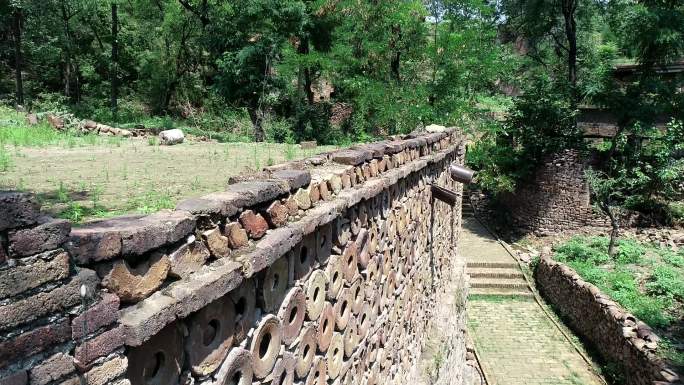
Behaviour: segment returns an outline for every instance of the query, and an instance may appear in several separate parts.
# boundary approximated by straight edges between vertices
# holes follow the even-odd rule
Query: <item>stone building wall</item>
[[[565,151],[552,157],[541,165],[530,182],[521,186],[513,194],[502,194],[500,200],[510,211],[512,224],[522,231],[536,233],[542,235],[577,229],[585,226],[600,227],[610,227],[609,220],[594,212],[590,200],[590,191],[585,178],[586,163],[576,151],[570,150]]]
[[[462,303],[466,297],[464,263],[454,257],[460,226],[460,202],[453,208],[431,198],[429,183],[462,191],[448,176],[447,167],[451,161],[463,162],[464,146],[459,134],[450,130],[442,133],[420,134],[323,154],[301,161],[274,166],[231,185],[225,191],[183,201],[176,208],[146,216],[130,215],[90,223],[72,229],[68,222],[41,216],[36,199],[27,193],[0,192],[0,385],[108,385],[241,384],[348,384],[405,383],[422,349],[423,338],[437,312],[434,304],[457,284]],[[451,321],[453,336],[447,349],[451,384],[460,384],[465,370],[464,314],[456,313]]]
[[[657,356],[658,343],[659,339],[647,325],[637,319],[593,285],[585,281],[573,270],[564,264],[554,261],[548,256],[543,256],[536,270],[537,286],[545,297],[565,318],[570,327],[592,345],[608,361],[618,366],[625,380],[628,385],[653,385],[680,384],[678,375]]]

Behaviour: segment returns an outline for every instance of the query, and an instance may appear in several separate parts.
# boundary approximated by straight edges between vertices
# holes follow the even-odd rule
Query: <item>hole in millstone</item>
[[[333,352],[333,356],[337,356],[339,352],[339,349],[337,348],[335,348]]]
[[[297,316],[298,308],[299,307],[295,307],[291,310],[289,318],[289,323],[292,324],[295,322]]]
[[[327,333],[329,323],[328,319],[325,319],[324,322],[323,326],[323,330],[324,334],[328,334]]]
[[[357,286],[355,294],[355,298],[359,299],[357,298],[360,296],[361,290],[360,286]]]
[[[320,288],[318,287],[316,287],[314,292],[313,297],[314,302],[316,302],[318,298],[320,290]]]
[[[309,353],[311,349],[309,344],[308,344],[304,346],[303,356],[306,360],[309,355]]]
[[[308,260],[308,248],[304,246],[303,246],[301,250],[300,258],[300,262],[303,266]]]
[[[317,370],[314,375],[315,378],[318,378],[320,375],[320,371]]]
[[[333,276],[333,282],[337,282],[339,278],[339,272],[336,271]]]
[[[245,315],[247,302],[247,301],[245,297],[240,297],[236,304],[235,305],[235,312],[236,316],[235,318],[237,324]]]
[[[280,385],[281,385],[285,383],[285,381],[287,374],[285,371],[283,371],[280,376],[278,382],[274,383]]]
[[[259,345],[259,355],[260,359],[264,359],[269,349],[270,344],[271,340],[271,335],[272,334],[268,333],[263,336]]]
[[[214,342],[218,335],[218,331],[220,330],[220,322],[215,319],[209,322],[203,333],[203,342],[204,346],[208,346]]]
[[[236,371],[230,379],[229,385],[237,385],[239,384],[242,377],[242,373],[238,370],[239,371]]]
[[[324,247],[326,244],[327,239],[325,235],[321,235],[321,242],[320,247]]]
[[[364,323],[366,318],[366,314],[364,313],[361,318],[361,324],[362,324]]]
[[[342,315],[346,312],[347,306],[347,302],[348,301],[344,300],[341,305],[341,309],[339,310],[341,310],[340,314]]]
[[[153,359],[149,361],[145,369],[144,373],[144,377],[146,381],[151,381],[155,379],[159,374],[161,370],[165,363],[165,356],[163,352],[157,352],[153,357]]]
[[[354,261],[353,256],[349,255],[351,256],[348,259],[348,266],[352,266],[352,265]]]
[[[276,288],[278,284],[279,280],[279,275],[276,273],[273,274],[273,275],[271,291],[275,291]]]

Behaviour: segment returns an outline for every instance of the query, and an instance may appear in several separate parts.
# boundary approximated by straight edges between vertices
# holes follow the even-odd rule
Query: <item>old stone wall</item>
[[[537,287],[565,318],[572,329],[597,349],[606,360],[618,366],[627,384],[633,385],[680,384],[678,375],[657,356],[658,343],[659,339],[647,325],[637,319],[593,285],[585,281],[573,270],[564,264],[554,261],[548,256],[543,256],[536,270]]]
[[[585,174],[586,163],[576,151],[570,150],[566,150],[550,158],[540,166],[534,177],[529,183],[523,184],[513,194],[502,194],[500,200],[510,211],[512,224],[523,231],[544,235],[569,230],[574,230],[585,226],[600,227],[610,227],[608,219],[594,212],[590,200],[590,191],[586,181]]]
[[[450,131],[420,134],[324,154],[301,161],[271,167],[228,186],[228,190],[181,202],[177,208],[146,216],[130,215],[90,223],[72,229],[68,222],[41,216],[38,203],[29,193],[0,192],[0,385],[106,385],[241,384],[346,384],[405,383],[423,347],[423,337],[437,311],[434,305],[455,282],[465,286],[464,264],[454,257],[460,226],[460,202],[453,208],[431,198],[429,183],[462,191],[446,174],[450,161],[463,162],[464,146],[458,133]],[[461,383],[465,362],[463,314],[457,313],[451,323],[453,337],[447,348],[453,385]],[[465,298],[465,287],[459,287],[460,297]]]

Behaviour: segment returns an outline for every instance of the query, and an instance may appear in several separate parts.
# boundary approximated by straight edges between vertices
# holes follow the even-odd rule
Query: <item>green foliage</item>
[[[684,270],[680,269],[684,261],[684,256],[665,249],[644,245],[630,239],[618,241],[617,250],[613,259],[608,256],[608,239],[604,237],[574,237],[556,249],[554,258],[569,265],[586,280],[594,284],[643,321],[655,327],[666,327],[676,320],[676,309],[673,305],[684,300]],[[648,253],[662,257],[662,262],[655,262],[653,269],[644,257]],[[644,266],[649,267],[644,275]]]

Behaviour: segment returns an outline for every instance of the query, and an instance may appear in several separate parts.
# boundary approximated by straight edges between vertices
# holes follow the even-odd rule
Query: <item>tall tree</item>
[[[15,63],[15,104],[18,106],[24,104],[24,95],[22,73],[23,66],[22,45],[22,11],[21,6],[15,5],[13,16],[13,31],[14,41]]]
[[[111,76],[110,80],[111,84],[111,96],[110,103],[113,119],[116,123],[118,119],[118,48],[118,11],[116,2],[111,2],[111,20],[112,36],[111,59]]]

